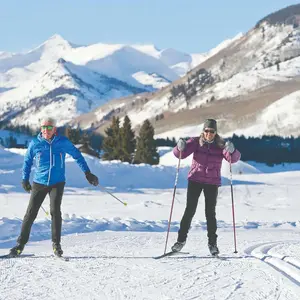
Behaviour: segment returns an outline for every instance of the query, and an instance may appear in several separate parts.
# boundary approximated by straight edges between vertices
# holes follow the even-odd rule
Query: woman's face
[[[208,141],[212,141],[214,138],[216,134],[216,133],[215,129],[211,128],[205,128],[203,132],[204,132],[204,138]]]

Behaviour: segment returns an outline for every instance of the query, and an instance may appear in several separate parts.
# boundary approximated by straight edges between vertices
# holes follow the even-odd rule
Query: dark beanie
[[[207,119],[204,123],[203,131],[205,128],[211,128],[215,130],[216,132],[217,130],[217,124],[216,120],[212,119]]]

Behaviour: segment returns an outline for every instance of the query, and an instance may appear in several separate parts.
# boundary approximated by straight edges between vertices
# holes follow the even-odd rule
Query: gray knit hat
[[[211,128],[215,130],[217,133],[217,121],[213,119],[207,119],[204,123],[203,130],[206,128]]]

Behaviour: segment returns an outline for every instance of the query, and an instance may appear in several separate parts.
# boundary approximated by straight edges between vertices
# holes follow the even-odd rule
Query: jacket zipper
[[[63,164],[62,153],[60,153],[61,164],[61,168],[63,168]]]
[[[50,164],[49,168],[48,183],[48,187],[50,183],[51,172],[52,164],[52,147],[50,142]]]
[[[210,150],[210,145],[208,142],[207,146],[208,150],[206,160],[206,171],[205,169],[206,173],[205,171],[207,177],[208,173],[208,161]]]
[[[50,147],[50,165],[49,169],[48,182],[48,187],[50,183],[51,172],[52,164],[53,164],[52,159],[52,144],[55,139],[55,136],[52,141],[49,142],[47,141],[49,143]]]

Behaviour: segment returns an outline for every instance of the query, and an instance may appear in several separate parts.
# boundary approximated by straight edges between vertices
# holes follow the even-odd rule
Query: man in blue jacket
[[[36,138],[31,141],[28,147],[24,160],[22,175],[22,185],[25,191],[31,192],[29,204],[23,222],[20,236],[17,241],[17,245],[10,250],[10,256],[16,256],[20,255],[29,239],[30,232],[32,225],[47,194],[50,196],[50,211],[52,222],[52,234],[53,250],[55,255],[60,256],[64,253],[61,248],[61,229],[62,225],[61,206],[65,183],[65,158],[66,154],[71,155],[76,161],[80,168],[84,172],[89,183],[95,186],[98,186],[98,177],[91,173],[89,168],[84,158],[81,153],[71,142],[67,137],[56,135],[55,121],[51,118],[45,118],[41,124],[41,131]],[[36,161],[36,167],[32,187],[29,181],[30,173],[34,157]]]

